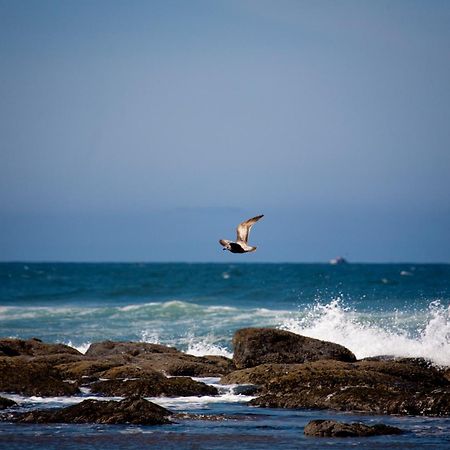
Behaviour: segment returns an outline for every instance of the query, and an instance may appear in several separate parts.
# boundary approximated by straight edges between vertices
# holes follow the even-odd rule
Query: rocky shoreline
[[[137,342],[116,342],[108,341],[92,344],[84,355],[68,345],[44,343],[38,339],[0,339],[0,395],[17,394],[28,396],[79,396],[87,390],[98,396],[123,397],[120,401],[106,400],[84,400],[67,408],[25,411],[11,400],[0,397],[0,420],[29,423],[94,423],[169,424],[184,417],[195,418],[192,414],[177,415],[143,398],[148,397],[215,396],[219,394],[217,388],[193,379],[191,377],[221,377],[221,384],[242,384],[256,396],[249,404],[262,407],[328,409],[361,413],[436,416],[450,416],[450,368],[436,368],[424,359],[380,357],[357,360],[353,353],[341,345],[301,336],[285,331],[267,328],[248,328],[236,331],[233,340],[234,353],[233,360],[217,356],[196,357],[167,346]],[[349,430],[350,424],[329,427],[324,431],[325,424],[315,424],[318,435],[333,435],[334,430]],[[355,430],[370,436],[376,432],[356,426]]]

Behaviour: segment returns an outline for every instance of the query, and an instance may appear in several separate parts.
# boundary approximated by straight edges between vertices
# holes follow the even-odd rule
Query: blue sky
[[[191,1],[0,1],[0,260],[107,261],[325,261],[340,254],[352,261],[450,262],[450,3],[445,1]],[[250,255],[232,255],[221,251],[218,238],[234,238],[236,223],[261,212],[267,216],[253,228],[251,239],[259,251]]]

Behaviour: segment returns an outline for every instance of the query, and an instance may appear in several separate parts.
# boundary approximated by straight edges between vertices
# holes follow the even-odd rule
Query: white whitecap
[[[410,316],[405,317],[400,313],[396,316],[391,317],[391,324],[374,323],[367,320],[364,314],[356,312],[342,306],[341,301],[337,299],[325,305],[318,304],[308,313],[300,318],[293,318],[286,320],[279,327],[302,335],[341,344],[351,350],[357,358],[385,355],[389,355],[401,357],[422,357],[430,360],[437,365],[450,365],[450,306],[445,307],[438,302],[430,303],[428,311],[421,313],[415,313],[417,317],[412,318],[418,323],[424,320],[424,325],[421,329],[417,328],[411,332],[410,327],[413,321]]]

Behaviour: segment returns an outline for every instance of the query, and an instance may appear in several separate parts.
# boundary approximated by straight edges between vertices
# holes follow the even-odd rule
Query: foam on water
[[[89,348],[91,344],[91,342],[86,342],[78,345],[74,345],[71,340],[67,342],[64,342],[64,344],[76,349],[76,351],[77,349],[80,353],[85,354]]]
[[[196,396],[184,397],[149,397],[147,400],[169,409],[180,410],[186,409],[187,406],[190,409],[203,409],[207,408],[209,404],[220,403],[247,403],[256,397],[252,396],[239,394],[227,393],[216,396],[204,396],[200,397]]]
[[[218,384],[220,379],[215,377],[196,377],[194,379],[216,387],[219,391],[219,395],[215,396],[206,396],[168,397],[146,397],[146,399],[161,406],[171,409],[177,410],[190,409],[207,409],[209,404],[228,403],[245,403],[256,397],[235,393],[235,387],[238,385],[222,385]],[[112,400],[119,401],[125,397],[113,396],[100,396],[88,394],[80,396],[54,396],[50,397],[32,396],[28,397],[17,394],[12,394],[2,393],[2,396],[10,399],[21,405],[27,405],[34,408],[42,408],[64,407],[77,404],[84,400],[90,399],[104,401]]]
[[[203,305],[199,303],[177,300],[136,304],[93,306],[5,306],[0,308],[0,324],[10,336],[23,337],[22,332],[50,341],[55,340],[66,343],[84,354],[91,343],[106,339],[119,340],[138,340],[172,346],[195,356],[216,355],[232,357],[231,342],[233,332],[240,328],[251,326],[274,326],[308,336],[338,343],[352,350],[358,358],[387,354],[406,357],[425,357],[440,365],[450,365],[450,306],[436,301],[431,302],[427,308],[402,310],[396,309],[356,310],[346,307],[342,299],[336,299],[328,303],[317,303],[311,306],[301,306],[297,311],[262,307],[247,308],[222,305]]]
[[[340,344],[350,349],[359,358],[382,355],[391,355],[401,357],[421,357],[426,358],[438,365],[450,365],[450,306],[446,307],[436,301],[430,303],[428,311],[404,314],[400,313],[393,314],[390,321],[382,320],[373,314],[369,315],[355,312],[348,308],[344,307],[340,299],[336,299],[327,304],[318,304],[308,310],[302,318],[291,318],[281,323],[280,328],[299,334]],[[414,329],[410,329],[412,325],[416,325]]]
[[[222,346],[215,343],[216,339],[213,336],[209,335],[204,338],[200,339],[192,337],[187,349],[185,353],[196,356],[203,356],[208,355],[223,356],[229,358],[233,358],[233,353],[226,348]]]

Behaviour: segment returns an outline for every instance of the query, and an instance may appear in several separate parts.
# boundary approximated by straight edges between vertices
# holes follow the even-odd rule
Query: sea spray
[[[63,342],[63,344],[67,345],[70,347],[74,348],[80,352],[80,353],[85,354],[89,348],[91,344],[91,342],[85,342],[78,345],[73,344],[72,341],[67,341],[69,342]]]
[[[315,304],[310,308],[299,318],[291,318],[280,324],[279,328],[310,337],[338,343],[350,349],[359,358],[382,355],[391,355],[401,357],[422,357],[430,360],[436,365],[450,365],[450,307],[445,307],[438,301],[431,302],[427,311],[416,311],[403,314],[397,311],[386,314],[369,314],[359,311],[352,310],[344,305],[341,299],[335,299],[326,304]]]
[[[208,355],[223,356],[229,358],[233,358],[233,353],[224,346],[217,343],[218,339],[212,335],[208,335],[202,338],[197,338],[191,335],[186,353],[196,356],[203,356]]]

